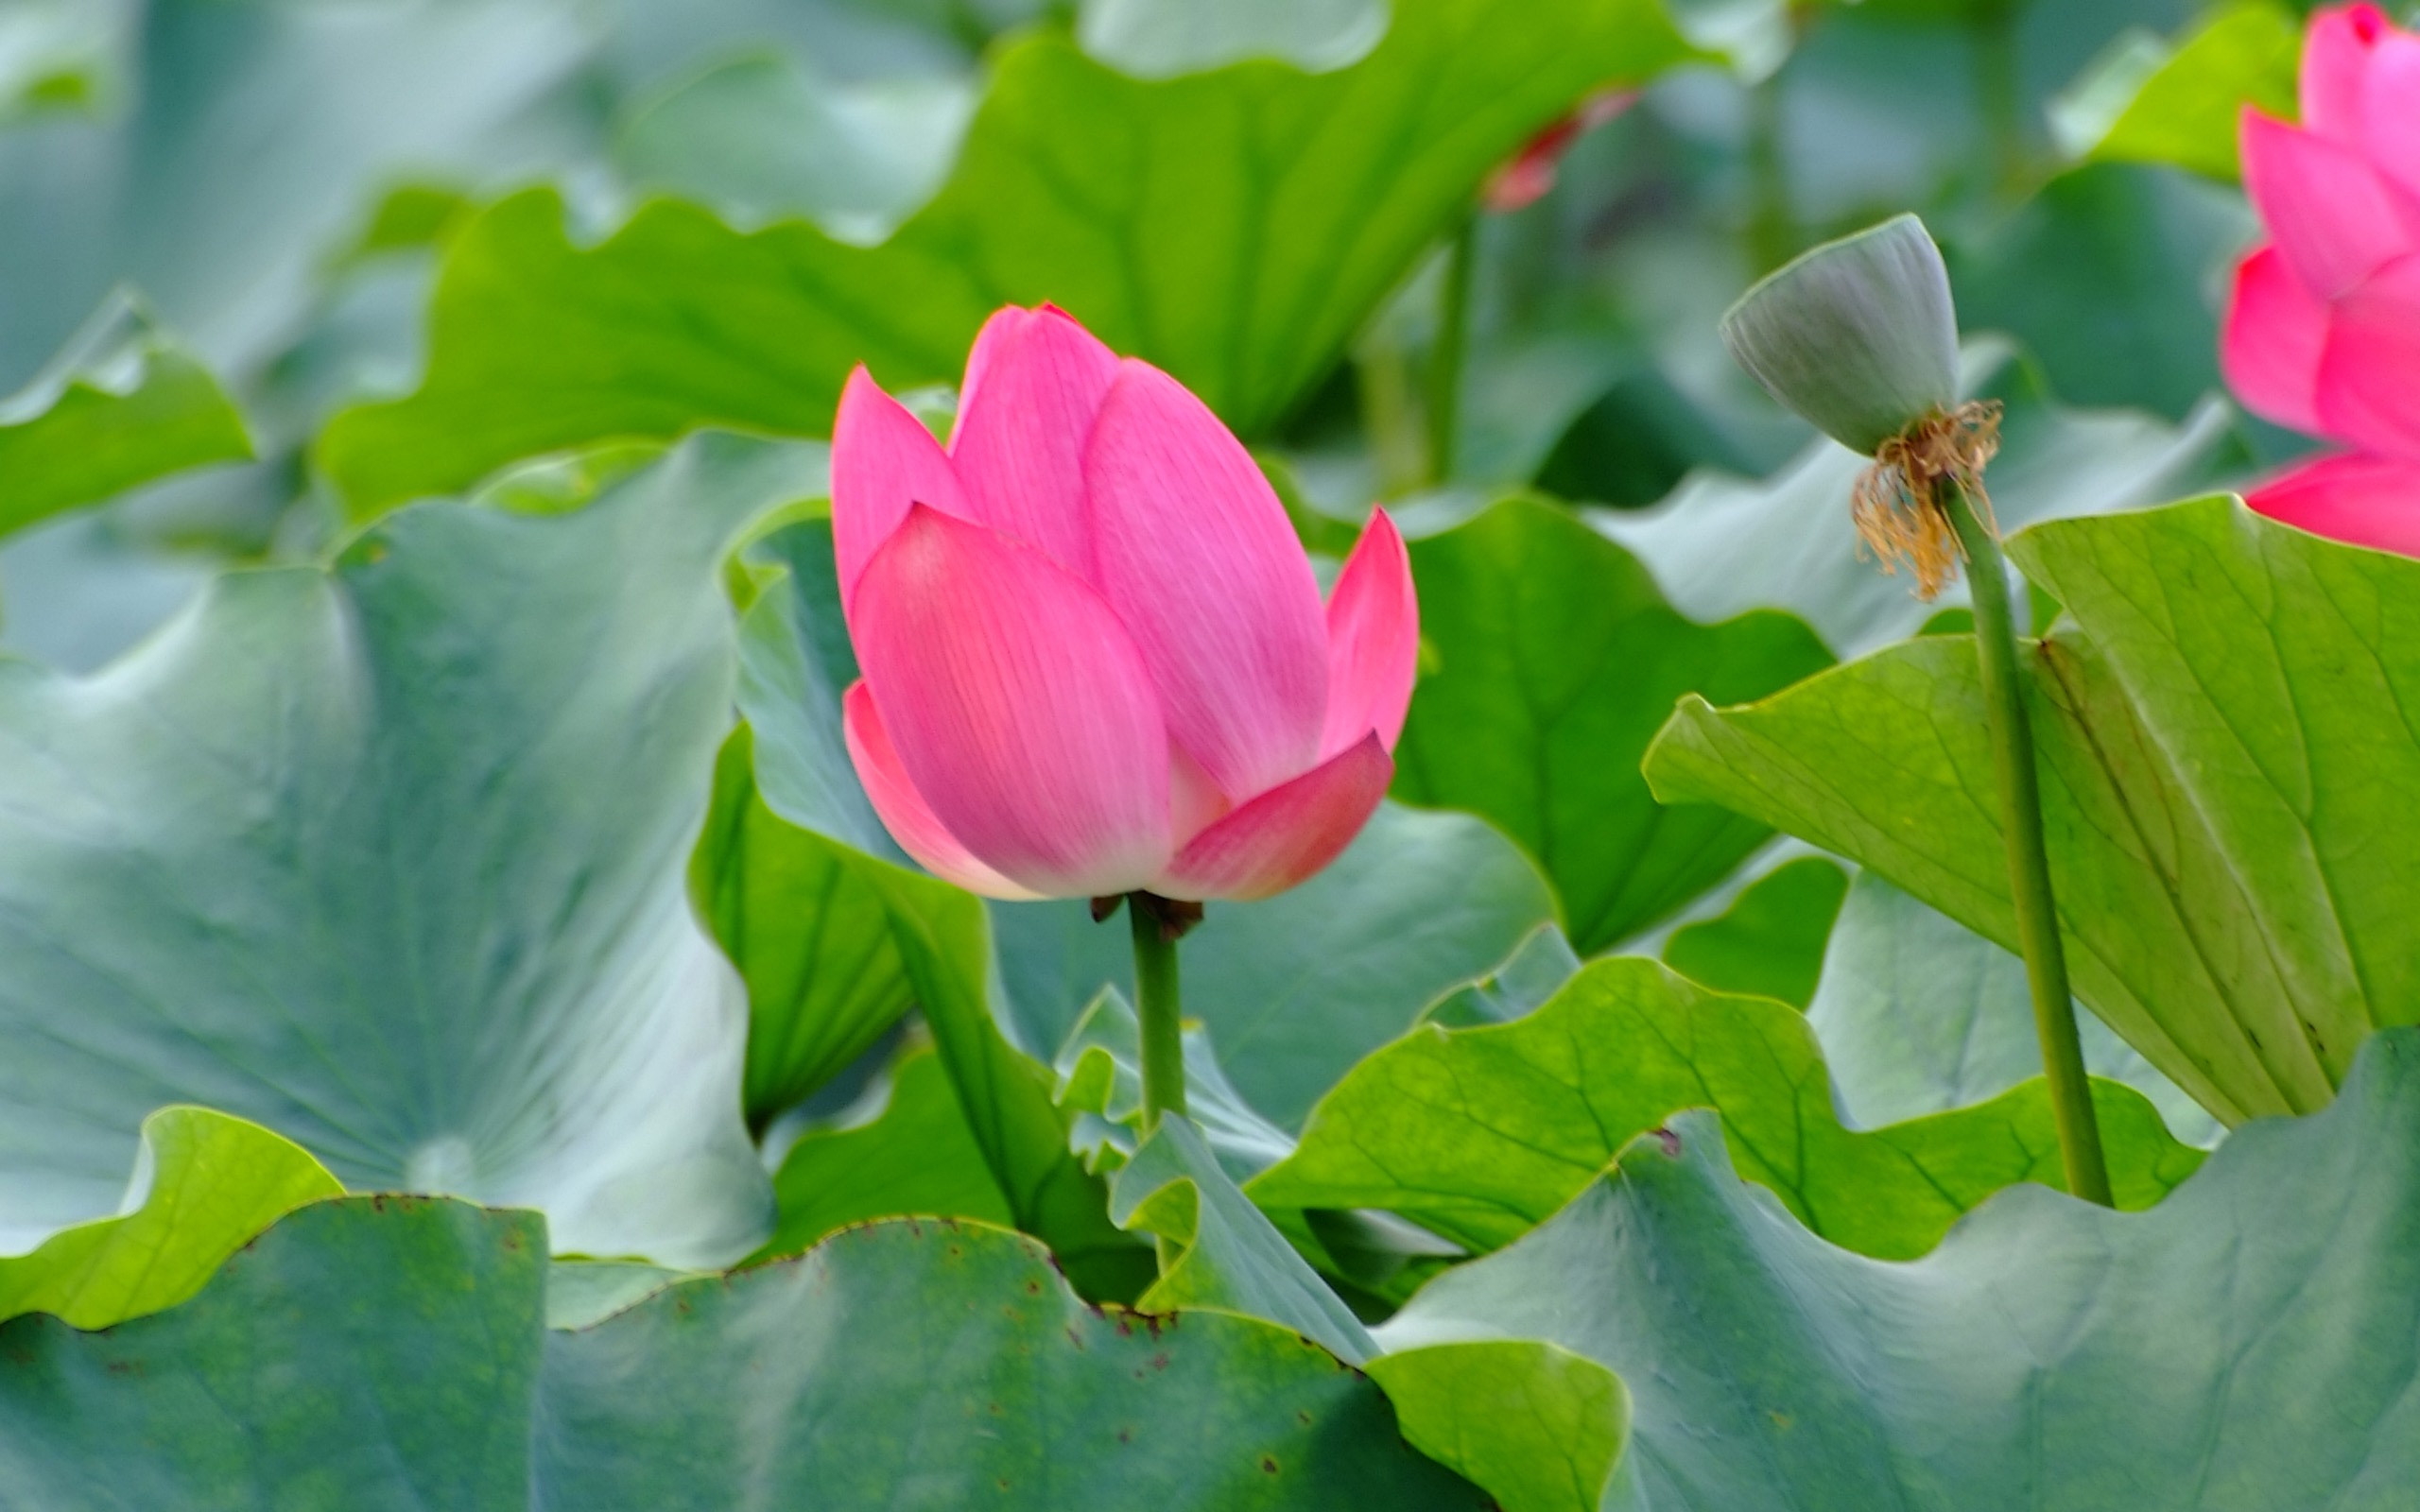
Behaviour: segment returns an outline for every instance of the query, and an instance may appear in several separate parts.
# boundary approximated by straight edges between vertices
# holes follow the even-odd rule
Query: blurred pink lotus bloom
[[[863,674],[843,699],[846,745],[876,811],[901,847],[942,878],[994,898],[1096,897],[1143,890],[1180,900],[1260,898],[1300,884],[1336,858],[1384,796],[1416,671],[1418,617],[1406,548],[1387,515],[1375,509],[1324,606],[1310,564],[1274,491],[1239,442],[1201,401],[1159,369],[1116,355],[1061,309],[1001,309],[974,344],[947,448],[858,367],[838,405],[832,456],[832,517],[843,609]]]
[[[1534,134],[1515,156],[1495,169],[1482,188],[1481,202],[1488,211],[1501,214],[1520,210],[1543,198],[1556,184],[1561,160],[1581,136],[1622,114],[1637,98],[1635,90],[1602,91]]]
[[[2301,126],[2287,125],[2245,107],[2240,126],[2245,184],[2271,237],[2238,267],[2222,341],[2222,368],[2245,405],[2274,421],[2335,440],[2350,450],[2293,469],[2250,494],[2251,507],[2278,520],[2354,543],[2420,556],[2420,36],[2396,28],[2367,0],[2315,14],[2308,28],[2300,80]]]

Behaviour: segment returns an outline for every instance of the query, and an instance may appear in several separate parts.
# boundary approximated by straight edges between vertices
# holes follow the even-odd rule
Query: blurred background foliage
[[[1162,0],[37,0],[0,14],[0,389],[43,390],[99,348],[207,369],[241,409],[244,439],[197,419],[185,472],[61,515],[0,542],[0,645],[69,669],[90,670],[143,634],[224,562],[318,555],[346,529],[347,513],[315,461],[315,437],[339,410],[414,389],[438,261],[480,206],[534,183],[555,186],[578,244],[603,238],[651,198],[687,198],[743,230],[803,217],[849,245],[880,240],[943,184],[1006,38],[1034,27],[1067,29],[1096,59],[1150,79],[1270,54],[1316,71],[1347,68],[1376,45],[1390,19],[1378,0],[1193,7]],[[1712,335],[1717,314],[1748,281],[1815,241],[1901,208],[1922,211],[1948,248],[1967,327],[2006,334],[2000,369],[2047,404],[2133,410],[2126,436],[2166,496],[2282,455],[2291,439],[2203,404],[2216,387],[2215,320],[2225,268],[2252,228],[2233,186],[2227,101],[2290,77],[2294,24],[2266,5],[2204,14],[2183,0],[1871,0],[1859,5],[1683,7],[1683,29],[1732,54],[1664,72],[1626,112],[1574,143],[1551,192],[1518,212],[1478,215],[1469,267],[1469,344],[1450,476],[1432,477],[1425,415],[1447,251],[1418,258],[1331,369],[1254,438],[1298,481],[1307,508],[1354,518],[1372,497],[1427,496],[1407,524],[1444,524],[1508,484],[1616,511],[1777,473],[1808,438],[1734,372]],[[2137,485],[2064,501],[2058,512],[2149,500]],[[12,524],[58,507],[14,506]]]

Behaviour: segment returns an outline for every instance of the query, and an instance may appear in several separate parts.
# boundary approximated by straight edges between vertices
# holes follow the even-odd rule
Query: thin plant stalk
[[[1134,956],[1141,1052],[1143,1130],[1146,1137],[1157,1128],[1164,1114],[1185,1115],[1186,1108],[1176,930],[1170,927],[1155,897],[1137,892],[1127,899]],[[1165,1276],[1175,1260],[1174,1247],[1165,1236],[1155,1238],[1158,1271]]]
[[[1146,1134],[1156,1128],[1163,1113],[1186,1114],[1181,1022],[1181,1000],[1176,940],[1152,899],[1137,893],[1129,898],[1141,1037],[1143,1121]]]
[[[1995,532],[1953,478],[1940,482],[1941,501],[1961,541],[1967,563],[1979,660],[2019,936],[2028,974],[2034,1017],[2060,1139],[2068,1191],[2105,1207],[2114,1205],[2098,1123],[2083,1058],[2047,858],[2035,755],[2020,672],[2007,566]]]
[[[1435,338],[1428,375],[1429,482],[1439,485],[1450,479],[1455,466],[1460,401],[1466,347],[1478,216],[1466,212],[1448,245]]]

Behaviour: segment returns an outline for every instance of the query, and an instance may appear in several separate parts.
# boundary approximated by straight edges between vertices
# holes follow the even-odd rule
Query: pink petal
[[[2374,452],[2420,460],[2420,254],[2394,262],[2336,304],[2313,397],[2322,433]]]
[[[861,679],[851,686],[843,699],[844,733],[851,760],[878,816],[901,848],[932,873],[959,886],[985,896],[1013,900],[1032,899],[1038,896],[1010,881],[975,857],[939,820],[902,767],[867,685]]]
[[[1084,463],[1095,532],[1095,581],[1132,635],[1159,690],[1171,733],[1225,794],[1247,799],[1304,771],[1315,761],[1326,701],[1326,635],[1316,577],[1273,490],[1247,453],[1203,404],[1165,372],[1129,359],[1102,405]]]
[[[973,856],[1024,889],[1045,896],[1096,896],[1141,887],[1164,867],[1170,851],[1167,738],[1150,677],[1132,641],[1098,593],[1036,549],[927,507],[917,507],[867,565],[854,602],[853,637],[870,691],[904,770],[939,822]]]
[[[2243,180],[2277,248],[2299,282],[2321,299],[2338,298],[2393,258],[2420,245],[2420,226],[2407,224],[2399,192],[2388,185],[2357,150],[2287,126],[2246,109],[2242,121]]]
[[[1247,900],[1267,897],[1304,882],[1333,861],[1357,835],[1384,795],[1393,772],[1393,762],[1374,730],[1328,762],[1253,799],[1203,832],[1184,847],[1150,890],[1171,898],[1201,900],[1219,898]]]
[[[1046,304],[1038,309],[1004,308],[988,319],[970,353],[950,453],[978,522],[1040,548],[1079,577],[1091,577],[1090,534],[1083,498],[1082,457],[1097,412],[1117,370],[1117,356],[1063,311]]]
[[[2313,132],[2351,146],[2361,140],[2364,84],[2374,46],[2390,26],[2385,16],[2375,5],[2364,3],[2315,12],[2307,29],[2300,76],[2300,103],[2303,127]]]
[[[1321,747],[1322,759],[1332,756],[1374,730],[1387,751],[1393,749],[1405,719],[1417,670],[1419,635],[1416,595],[1407,549],[1386,511],[1374,508],[1365,531],[1346,561],[1327,603],[1328,702]]]
[[[2251,507],[2269,518],[2341,541],[2420,558],[2420,462],[2356,454],[2329,456],[2304,465],[2252,491],[2246,498]]]
[[[2420,37],[2395,30],[2380,38],[2372,53],[2361,100],[2361,134],[2363,150],[2371,163],[2407,196],[2420,197]]]
[[[2260,248],[2245,258],[2238,269],[2222,335],[2221,366],[2228,385],[2247,407],[2278,423],[2312,433],[2320,430],[2314,392],[2329,326],[2329,309],[2301,286],[2274,248]]]
[[[1180,744],[1170,741],[1170,830],[1172,849],[1180,850],[1206,827],[1231,812],[1235,805]]]
[[[849,374],[837,413],[831,456],[831,512],[838,572],[844,607],[850,603],[865,565],[918,502],[961,519],[971,513],[948,457],[923,423],[878,387],[861,364]]]

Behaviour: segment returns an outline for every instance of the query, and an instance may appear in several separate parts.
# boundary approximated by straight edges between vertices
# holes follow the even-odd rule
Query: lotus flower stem
[[[1455,467],[1459,404],[1467,334],[1478,216],[1466,213],[1449,242],[1428,379],[1429,482],[1440,485],[1449,479]]]
[[[1142,1102],[1145,1132],[1155,1128],[1164,1113],[1186,1113],[1177,939],[1183,926],[1163,912],[1167,905],[1151,894],[1137,892],[1129,897],[1141,1036]]]
[[[1992,739],[2018,931],[2069,1192],[2104,1206],[2114,1206],[2096,1114],[2083,1058],[2048,864],[2034,750],[2020,671],[2006,563],[1994,530],[1953,477],[1938,482],[1943,503],[1966,557],[1981,676]]]

